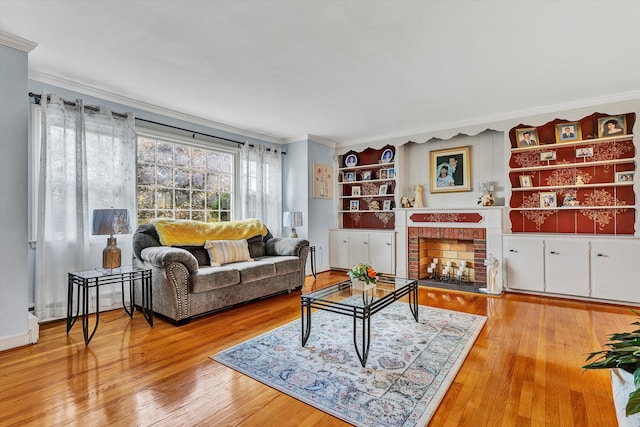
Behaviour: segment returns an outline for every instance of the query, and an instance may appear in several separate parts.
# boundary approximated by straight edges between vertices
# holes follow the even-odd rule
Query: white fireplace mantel
[[[409,272],[408,261],[408,232],[410,227],[464,228],[486,228],[486,247],[487,255],[492,254],[499,262],[497,281],[500,292],[504,289],[503,282],[502,232],[506,208],[502,206],[486,207],[480,206],[476,208],[395,208],[396,255],[396,276],[401,277],[408,277]]]

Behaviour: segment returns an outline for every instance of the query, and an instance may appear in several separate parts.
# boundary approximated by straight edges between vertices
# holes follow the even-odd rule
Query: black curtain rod
[[[29,92],[29,96],[35,99],[36,104],[40,104],[41,100],[41,95]],[[84,108],[90,111],[97,112],[100,110],[100,107],[88,105],[84,105]],[[126,118],[129,116],[125,113],[121,113],[112,111],[112,115],[122,118]],[[63,100],[64,105],[72,106],[75,107],[77,103],[73,101]],[[50,100],[50,96],[47,96],[47,100]]]
[[[245,142],[230,139],[199,132],[175,126],[146,119],[136,117],[135,120],[183,131],[187,132],[192,134],[192,138],[195,138],[195,134],[199,135],[217,139],[236,144],[245,145]],[[41,95],[29,92],[29,96],[34,98],[39,105],[41,99]],[[65,105],[75,106],[77,104],[72,101],[63,100]],[[94,111],[98,111],[100,107],[89,106],[85,106],[85,108]],[[127,114],[113,112],[111,113],[115,115],[121,117],[126,118]],[[286,152],[281,151],[282,155],[286,155]],[[254,147],[254,144],[249,144],[249,147]],[[267,147],[267,151],[271,151],[271,148]],[[48,101],[50,98],[48,95]]]

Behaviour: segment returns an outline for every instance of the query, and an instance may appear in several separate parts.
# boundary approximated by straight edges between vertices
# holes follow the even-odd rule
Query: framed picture
[[[371,180],[371,171],[369,170],[365,170],[367,171],[362,171],[362,180]]]
[[[521,128],[516,130],[516,136],[518,143],[518,147],[523,147],[534,146],[538,145],[538,136],[536,128]]]
[[[470,191],[471,187],[470,178],[470,146],[447,149],[430,151],[430,157],[431,193],[459,192],[464,191]]]
[[[395,173],[395,168],[391,168],[389,169],[388,170],[388,179],[395,179],[396,174]]]
[[[313,198],[328,199],[333,198],[333,167],[329,165],[314,163],[313,166]]]
[[[520,175],[519,178],[521,187],[532,187],[532,176],[528,175]]]
[[[344,162],[346,167],[353,167],[357,165],[358,161],[358,159],[356,155],[354,154],[348,154],[345,158]]]
[[[344,173],[344,181],[347,182],[354,182],[355,180],[355,173],[353,172],[348,172]]]
[[[539,194],[540,198],[540,207],[547,208],[553,207],[557,207],[557,197],[556,192],[542,192]]]
[[[389,163],[393,160],[394,154],[392,149],[385,149],[382,154],[381,158],[381,162],[384,163]]]
[[[384,200],[383,203],[383,210],[387,211],[391,210],[391,200]]]
[[[357,200],[351,200],[350,203],[350,209],[351,211],[355,211],[359,210],[359,201]]]
[[[575,155],[576,158],[580,158],[593,157],[594,153],[593,151],[593,147],[579,147],[581,148],[576,148]]]
[[[379,195],[386,195],[387,193],[387,184],[384,184],[379,187]]]
[[[627,171],[625,172],[616,172],[615,175],[615,182],[618,183],[632,183],[634,179],[634,172],[632,171]]]
[[[602,117],[598,119],[598,137],[605,137],[612,136],[623,135],[627,134],[626,118],[623,114],[618,116],[614,116]]]
[[[549,151],[545,152],[541,152],[540,155],[540,161],[545,161],[556,160],[556,152],[554,151]]]
[[[579,122],[569,122],[565,123],[560,123],[555,125],[555,129],[556,143],[560,143],[581,140],[582,138],[581,130]]]
[[[359,186],[354,186],[352,187],[351,188],[351,195],[354,196],[361,196],[361,187]]]
[[[388,179],[388,169],[380,169],[378,178],[381,179]]]

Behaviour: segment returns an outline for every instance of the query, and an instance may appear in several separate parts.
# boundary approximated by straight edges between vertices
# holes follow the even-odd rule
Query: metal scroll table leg
[[[133,277],[129,277],[129,294],[130,300],[128,308],[125,301],[125,297],[124,286],[125,280],[124,275],[121,278],[121,286],[122,304],[125,311],[129,316],[131,318],[133,318],[134,306],[134,281]]]
[[[409,293],[409,305],[414,318],[417,322],[419,321],[418,298],[418,288],[417,284],[414,284],[411,289]]]
[[[142,309],[143,315],[151,327],[153,324],[153,310],[152,293],[152,289],[151,272],[149,271],[144,273],[141,282],[142,290],[141,288],[142,298]]]
[[[95,287],[96,291],[96,301],[95,324],[90,335],[89,332],[89,283],[85,282],[82,286],[82,306],[83,304],[82,313],[82,326],[85,344],[88,346],[91,340],[95,334],[99,323],[99,288],[97,278]]]
[[[310,335],[311,327],[311,309],[309,301],[301,300],[301,316],[302,338],[302,346],[304,347]]]
[[[365,313],[362,318],[362,350],[361,352],[358,345],[357,334],[357,322],[358,318],[354,312],[353,319],[353,330],[354,346],[362,367],[365,367],[368,356],[370,344],[370,317],[369,313]]]

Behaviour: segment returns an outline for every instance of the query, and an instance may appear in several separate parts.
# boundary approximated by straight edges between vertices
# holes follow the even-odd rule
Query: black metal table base
[[[301,312],[302,344],[304,348],[310,336],[312,320],[311,309],[313,308],[345,315],[352,316],[353,320],[353,336],[354,346],[362,367],[366,366],[371,340],[371,316],[404,296],[408,295],[410,309],[415,321],[419,322],[418,299],[418,286],[416,281],[412,281],[406,286],[400,288],[379,298],[375,297],[375,288],[362,292],[363,306],[350,305],[339,301],[329,301],[307,295],[301,295]],[[338,283],[338,289],[341,290],[351,287],[351,282]],[[358,342],[358,320],[362,321],[361,342]],[[318,291],[312,294],[317,295]]]
[[[134,289],[136,281],[140,281],[142,288],[142,312],[149,325],[153,326],[152,292],[151,281],[151,270],[138,270],[129,266],[118,269],[100,271],[94,270],[70,273],[68,275],[68,289],[66,331],[68,335],[76,321],[80,316],[85,345],[89,345],[98,327],[100,317],[99,304],[100,286],[111,284],[121,284],[122,304],[126,313],[133,319],[135,302]],[[90,325],[90,318],[89,295],[91,289],[95,289],[95,320],[93,326]],[[125,300],[125,282],[129,283],[129,304]],[[74,287],[77,287],[75,302],[75,314],[74,311]]]

